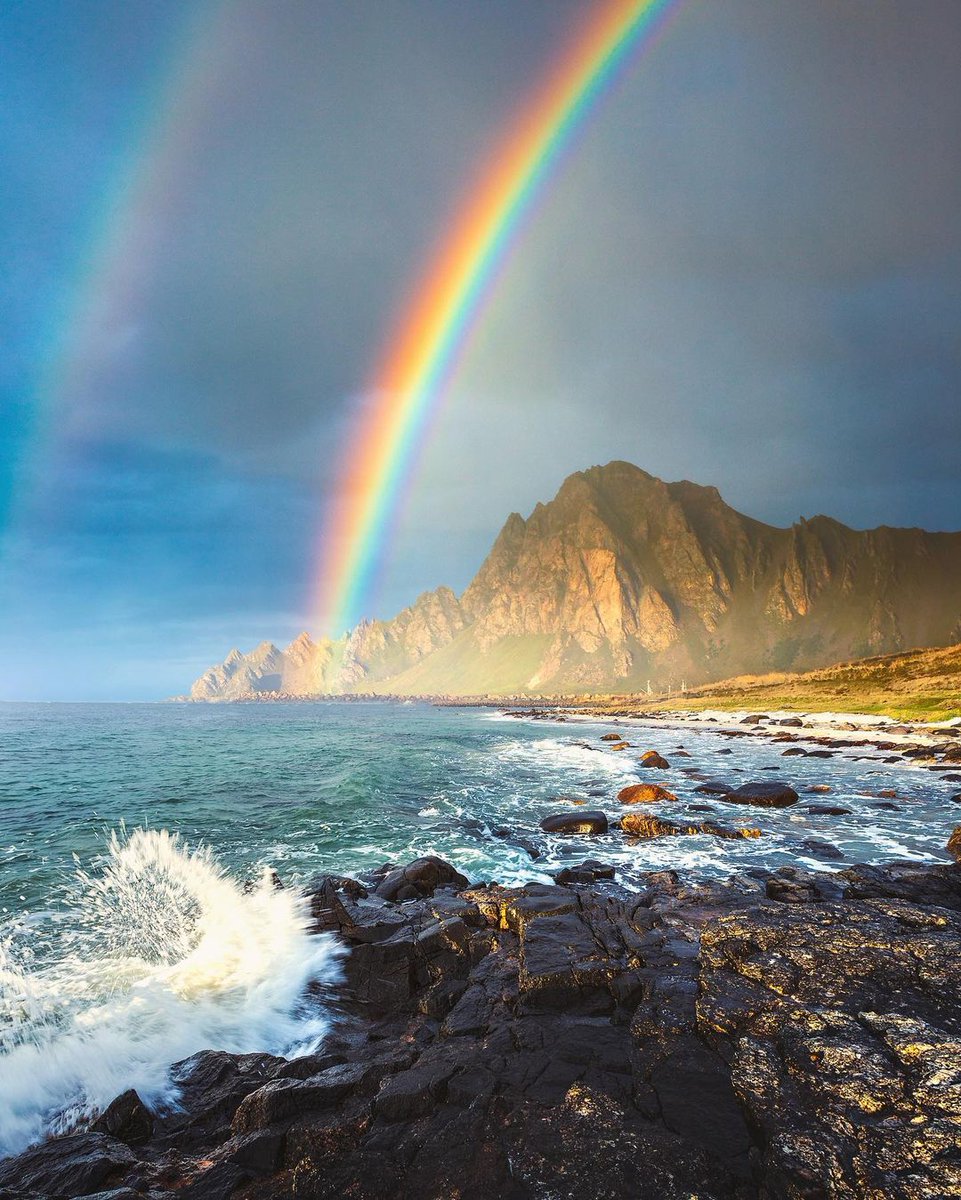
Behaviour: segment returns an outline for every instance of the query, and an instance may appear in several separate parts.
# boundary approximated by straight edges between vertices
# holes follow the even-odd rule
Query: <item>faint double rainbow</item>
[[[385,553],[396,512],[430,420],[442,400],[470,336],[486,306],[499,273],[533,207],[588,118],[660,29],[681,0],[607,0],[591,6],[584,24],[522,110],[469,193],[469,199],[447,231],[388,341],[367,391],[372,403],[359,419],[349,445],[337,495],[331,500],[321,539],[318,579],[320,628],[335,637],[359,617]]]

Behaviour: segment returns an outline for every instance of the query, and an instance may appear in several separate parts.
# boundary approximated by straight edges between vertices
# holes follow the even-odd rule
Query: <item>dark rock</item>
[[[622,740],[622,736],[618,733],[611,732],[601,736],[600,740],[607,742],[619,742]]]
[[[695,792],[704,794],[726,796],[732,792],[733,788],[725,782],[720,780],[708,780],[694,788]]]
[[[806,812],[812,815],[821,815],[834,816],[849,815],[853,812],[851,809],[841,806],[821,804],[823,805],[810,805],[806,806]]]
[[[589,885],[599,880],[608,880],[614,878],[615,872],[614,867],[589,859],[577,865],[564,868],[554,874],[555,882],[562,886],[579,885]]]
[[[797,791],[783,783],[770,781],[753,781],[739,787],[727,795],[727,801],[758,806],[783,808],[795,804],[799,799]]]
[[[844,859],[845,855],[839,848],[830,843],[817,838],[806,838],[800,844],[801,849],[808,855],[826,860],[839,860]]]
[[[107,1134],[131,1146],[140,1144],[148,1141],[153,1131],[154,1123],[153,1116],[143,1103],[135,1090],[129,1089],[113,1100],[90,1125],[90,1131]]]
[[[608,819],[604,813],[598,810],[583,809],[577,812],[552,814],[541,820],[540,827],[544,832],[553,833],[590,835],[603,834],[608,831]]]
[[[642,755],[639,761],[642,767],[650,769],[669,769],[670,765],[668,761],[662,757],[659,753],[653,750],[649,750]]]
[[[40,1197],[44,1195],[70,1197],[85,1196],[122,1182],[122,1177],[137,1161],[133,1151],[125,1144],[103,1133],[89,1132],[48,1140],[10,1160],[0,1161],[0,1188],[9,1188],[18,1193]]]
[[[946,845],[947,852],[952,856],[956,862],[961,862],[961,825],[957,825],[952,832]]]
[[[808,756],[808,751],[800,747],[793,746],[782,752],[782,757],[799,756]]]
[[[375,894],[390,901],[397,901],[432,896],[435,890],[440,886],[468,887],[468,880],[442,859],[432,856],[426,856],[388,874],[376,887]]]

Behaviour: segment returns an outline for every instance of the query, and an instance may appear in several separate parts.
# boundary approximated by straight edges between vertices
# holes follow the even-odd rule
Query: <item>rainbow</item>
[[[680,0],[608,0],[592,7],[587,20],[498,147],[430,261],[413,300],[390,337],[366,394],[373,401],[358,421],[336,497],[331,503],[323,532],[319,578],[321,628],[335,636],[357,618],[379,568],[401,498],[428,423],[443,398],[471,334],[487,304],[498,275],[536,201],[588,119]]]

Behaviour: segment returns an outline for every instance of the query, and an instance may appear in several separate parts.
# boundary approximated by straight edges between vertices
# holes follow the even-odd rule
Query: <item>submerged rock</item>
[[[719,780],[708,780],[695,787],[695,792],[704,794],[724,796],[730,794],[733,789],[730,785],[723,781]]]

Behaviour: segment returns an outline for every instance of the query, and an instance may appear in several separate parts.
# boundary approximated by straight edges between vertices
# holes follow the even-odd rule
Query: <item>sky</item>
[[[583,0],[223,0],[14,0],[0,6],[0,694],[0,699],[149,700],[184,691],[205,666],[267,638],[282,644],[313,623],[323,519],[376,362],[434,245],[488,148],[511,123],[583,14]],[[961,3],[942,0],[680,0],[666,30],[608,97],[549,186],[509,260],[418,458],[369,615],[389,617],[427,588],[467,586],[507,515],[551,498],[567,474],[617,457],[663,477],[715,485],[735,508],[776,525],[825,512],[861,529],[882,524],[961,530]]]

